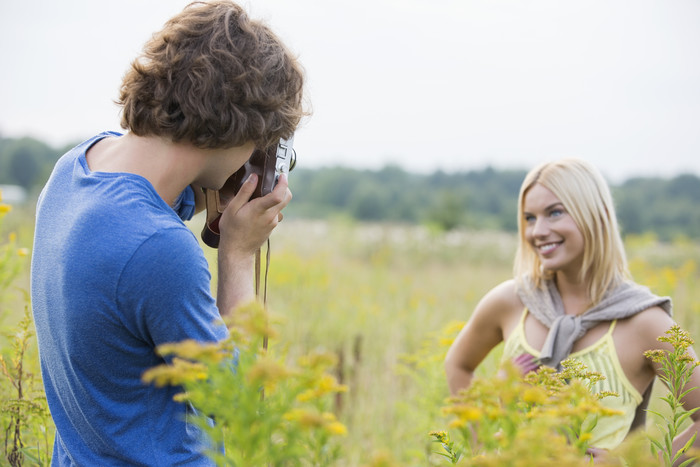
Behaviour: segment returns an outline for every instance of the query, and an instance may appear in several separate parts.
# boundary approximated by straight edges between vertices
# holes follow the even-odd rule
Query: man
[[[303,115],[302,102],[303,77],[300,66],[274,34],[265,25],[250,19],[238,5],[225,1],[190,4],[152,37],[123,79],[119,101],[123,108],[122,125],[126,134],[102,133],[77,146],[59,160],[39,199],[32,265],[32,300],[47,400],[57,429],[52,465],[207,465],[196,429],[187,423],[188,407],[171,400],[177,388],[158,388],[141,383],[142,372],[163,362],[154,350],[160,344],[188,339],[212,341],[224,338],[228,331],[218,322],[236,306],[254,299],[254,254],[281,219],[281,211],[292,198],[284,175],[269,195],[249,200],[257,181],[254,176],[246,182],[221,216],[217,297],[211,297],[209,268],[195,235],[182,222],[193,215],[202,188],[219,189],[233,172],[245,163],[255,147],[266,147],[293,133]]]

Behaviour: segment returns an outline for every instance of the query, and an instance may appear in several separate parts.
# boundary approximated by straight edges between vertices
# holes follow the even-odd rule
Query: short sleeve
[[[192,232],[184,227],[161,229],[142,243],[125,268],[120,279],[117,299],[127,325],[135,335],[155,346],[166,343],[192,339],[199,341],[216,341],[227,337],[227,332],[210,291],[211,277],[206,260]]]

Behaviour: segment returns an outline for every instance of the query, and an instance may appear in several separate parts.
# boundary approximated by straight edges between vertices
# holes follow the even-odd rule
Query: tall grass
[[[48,465],[54,436],[54,432],[41,382],[36,342],[29,304],[28,279],[28,249],[20,244],[16,231],[7,229],[5,222],[13,208],[2,202],[2,195],[0,191],[0,323],[12,323],[2,327],[0,336],[0,427],[4,434],[2,448],[2,460],[11,466],[19,466],[29,462],[33,465]]]
[[[439,411],[448,395],[442,368],[443,355],[462,323],[466,322],[479,299],[494,285],[511,277],[511,266],[515,248],[516,236],[499,232],[438,232],[422,227],[357,224],[349,221],[315,222],[285,219],[272,235],[268,290],[268,310],[283,322],[270,346],[290,363],[311,352],[334,353],[339,365],[332,371],[349,392],[336,394],[333,409],[348,431],[342,439],[342,455],[336,466],[378,465],[437,465],[442,462],[428,433],[446,427],[447,421]],[[672,295],[677,321],[694,336],[700,336],[700,288],[694,287],[700,280],[700,244],[686,241],[668,245],[658,243],[653,237],[639,237],[628,240],[629,261],[636,280],[651,287],[656,293]],[[2,327],[10,332],[22,318],[23,308],[15,301]],[[482,375],[493,374],[500,349],[495,350],[478,372]],[[20,232],[31,235],[31,227],[15,220]],[[12,352],[8,339],[0,342],[4,356]],[[197,217],[191,225],[198,234],[203,219]],[[205,250],[211,265],[216,264],[214,250]],[[664,411],[660,403],[652,401],[653,410]],[[16,280],[26,280],[26,269]]]

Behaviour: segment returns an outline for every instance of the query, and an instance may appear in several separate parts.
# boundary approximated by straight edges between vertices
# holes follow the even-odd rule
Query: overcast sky
[[[526,169],[543,160],[575,155],[592,161],[612,182],[639,175],[671,176],[683,172],[700,173],[700,0],[248,0],[241,2],[253,16],[267,20],[304,64],[313,114],[298,131],[295,140],[300,165],[311,167],[338,165],[374,169],[391,162],[421,172],[481,169],[486,167]],[[190,1],[176,0],[0,0],[0,134],[7,137],[30,135],[56,145],[79,141],[105,129],[119,130],[119,110],[114,103],[122,75],[149,36]]]

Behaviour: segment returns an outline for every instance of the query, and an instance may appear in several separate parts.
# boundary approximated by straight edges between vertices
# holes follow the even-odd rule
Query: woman
[[[561,361],[569,356],[582,360],[590,370],[602,373],[607,379],[597,383],[596,391],[616,391],[620,396],[603,398],[605,404],[623,411],[623,415],[601,419],[594,430],[591,445],[596,447],[595,453],[618,446],[631,429],[644,424],[644,411],[658,366],[643,355],[646,350],[670,347],[657,341],[673,324],[670,299],[655,296],[647,289],[631,281],[609,189],[604,179],[594,167],[579,159],[566,159],[541,165],[527,175],[521,187],[518,207],[519,243],[514,266],[514,278],[497,286],[484,296],[449,350],[445,362],[448,384],[452,395],[469,386],[476,368],[496,345],[505,340],[503,359],[515,361],[524,372],[536,369],[539,363],[557,368]],[[694,424],[673,441],[676,451],[700,428],[700,411],[693,416]],[[693,391],[685,399],[686,408],[700,407],[700,391]],[[689,386],[700,386],[700,371],[695,371]]]

